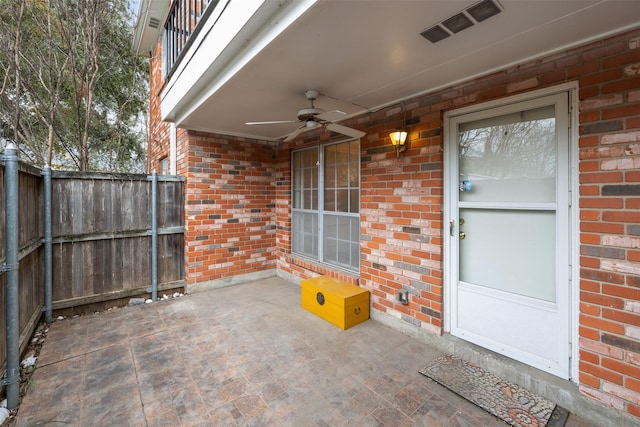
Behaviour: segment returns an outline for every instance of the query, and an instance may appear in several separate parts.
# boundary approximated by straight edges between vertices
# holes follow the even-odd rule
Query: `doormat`
[[[450,355],[442,355],[418,372],[428,377],[495,416],[516,427],[545,427],[549,421],[556,404],[544,398],[494,375],[475,365]]]

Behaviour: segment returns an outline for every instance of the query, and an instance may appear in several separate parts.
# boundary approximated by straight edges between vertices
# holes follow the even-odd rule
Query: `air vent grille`
[[[432,43],[436,43],[448,37],[502,12],[502,8],[496,0],[483,0],[470,6],[464,10],[432,26],[420,33],[426,39]]]
[[[440,25],[436,25],[422,32],[421,35],[428,40],[433,43],[435,43],[446,38],[451,35],[443,28]]]
[[[149,22],[148,26],[152,28],[156,29],[160,26],[160,22],[159,19],[152,17],[151,17],[149,21]]]
[[[460,13],[442,22],[442,26],[443,25],[450,31],[455,34],[475,24],[466,16],[462,13]]]
[[[484,0],[466,9],[468,14],[479,23],[501,12],[501,10],[499,6],[491,0]]]

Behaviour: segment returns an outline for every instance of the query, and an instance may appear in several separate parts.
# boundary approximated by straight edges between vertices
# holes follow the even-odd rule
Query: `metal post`
[[[5,202],[6,216],[5,220],[6,248],[6,264],[3,268],[6,272],[6,332],[7,366],[6,378],[2,382],[7,385],[7,409],[11,410],[17,407],[19,403],[19,388],[20,384],[19,365],[19,262],[18,254],[19,246],[19,230],[18,215],[19,203],[18,194],[19,184],[18,161],[18,150],[14,143],[10,142],[6,147],[4,152],[5,168]]]
[[[45,264],[45,323],[52,323],[52,217],[52,191],[51,168],[47,163],[42,173],[44,177],[44,242]]]
[[[157,275],[158,265],[158,246],[157,241],[158,237],[157,218],[157,174],[155,170],[152,173],[152,177],[151,218],[152,223],[151,238],[151,270],[152,292],[152,300],[157,302],[157,293],[158,279]]]

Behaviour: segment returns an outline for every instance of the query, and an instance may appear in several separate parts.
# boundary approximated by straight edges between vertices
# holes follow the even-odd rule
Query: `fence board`
[[[173,282],[184,279],[184,262],[183,255],[184,241],[184,234],[169,234],[158,236],[158,279],[159,283]]]
[[[55,267],[60,272],[54,276],[54,304],[68,306],[64,301],[94,301],[96,295],[130,294],[132,290],[150,286],[151,282],[150,260],[151,252],[151,238],[148,232],[142,232],[151,228],[151,184],[146,175],[126,175],[119,179],[117,175],[109,174],[105,177],[91,173],[53,173],[55,217],[63,219],[71,212],[73,227],[63,223],[57,224],[53,235]],[[183,251],[184,240],[183,233],[161,234],[158,239],[158,279],[160,283],[175,282],[184,279]],[[184,226],[183,203],[183,182],[174,178],[166,181],[159,177],[158,186],[158,226],[164,228],[179,228]]]
[[[44,276],[44,250],[39,242],[43,236],[43,181],[38,169],[23,164],[18,164],[18,202],[19,216],[18,231],[19,253],[18,287],[20,346],[21,350],[25,349],[35,324],[35,320],[39,319],[44,300],[44,290],[42,285]],[[0,368],[6,365],[6,300],[6,274],[0,273],[0,313]],[[0,168],[0,259],[3,265],[6,261],[5,233],[6,229],[5,186],[5,170],[3,162]]]
[[[1,192],[0,202],[0,259],[4,260],[6,256],[5,239],[6,222],[5,209],[5,171],[4,164],[3,161],[0,165],[0,194]],[[3,288],[4,290],[4,283]]]
[[[151,183],[146,175],[69,172],[52,171],[52,235],[53,281],[52,296],[54,307],[66,308],[136,295],[151,285],[151,235]],[[26,345],[44,304],[44,248],[41,242],[44,234],[44,221],[43,180],[40,170],[20,163],[19,192],[19,242],[22,249],[19,270],[20,328],[22,348]],[[159,288],[167,290],[179,285],[184,278],[184,181],[176,177],[158,177],[158,259],[158,274]],[[0,161],[0,262],[5,263],[5,183],[4,164]],[[6,316],[0,316],[0,368],[6,363]],[[0,313],[6,305],[6,279],[4,273],[0,273]]]
[[[2,311],[3,315],[0,318],[0,376],[4,373],[6,362],[7,347],[6,346],[6,316],[3,314],[7,312],[5,311],[6,303],[6,274],[0,274],[0,304],[2,304]]]

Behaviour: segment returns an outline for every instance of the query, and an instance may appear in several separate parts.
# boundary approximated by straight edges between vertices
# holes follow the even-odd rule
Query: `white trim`
[[[185,120],[192,113],[234,76],[260,52],[319,0],[274,1],[260,0],[222,1],[203,25],[201,30],[175,71],[161,94],[162,119],[166,121],[175,121],[179,127]]]
[[[360,209],[356,212],[350,212],[328,211],[324,210],[325,180],[324,168],[325,162],[325,151],[327,147],[340,144],[348,144],[356,141],[360,152],[361,144],[360,138],[343,138],[337,140],[306,147],[302,147],[292,150],[290,154],[291,188],[290,194],[291,200],[291,216],[292,220],[291,233],[291,254],[294,256],[308,259],[333,269],[339,269],[343,270],[349,274],[359,274],[361,269],[361,255],[362,251],[360,226],[358,228],[358,241],[360,246],[357,268],[355,269],[348,266],[326,261],[324,251],[325,247],[325,216],[336,216],[346,218],[357,218],[360,225],[361,221],[361,216]],[[294,182],[295,172],[293,168],[293,157],[295,153],[315,149],[318,151],[318,159],[317,164],[318,172],[318,197],[316,209],[293,208],[294,188]],[[316,259],[304,253],[294,252],[293,247],[294,236],[293,217],[294,212],[312,213],[317,215],[318,233],[318,254]],[[361,156],[358,154],[358,160],[357,171],[359,176],[358,187],[359,198],[358,199],[358,205],[360,205],[362,186]]]
[[[454,117],[482,111],[498,107],[505,107],[509,105],[539,98],[564,92],[570,92],[578,89],[578,82],[569,82],[564,84],[515,95],[490,101],[480,104],[476,104],[458,109],[448,111],[444,113],[444,122]]]
[[[133,26],[133,35],[131,45],[132,50],[139,55],[150,55],[160,35],[164,29],[164,23],[169,13],[171,0],[140,0],[138,4],[138,9],[136,13],[136,20]],[[161,23],[155,28],[148,26],[152,18]]]
[[[451,304],[453,288],[453,260],[451,254],[456,253],[458,240],[449,238],[450,228],[450,219],[454,217],[452,195],[457,193],[458,178],[456,169],[448,166],[451,158],[458,155],[449,140],[458,133],[451,127],[455,117],[471,115],[478,114],[490,109],[508,110],[512,104],[530,101],[564,93],[568,95],[568,116],[565,120],[570,132],[566,135],[568,159],[558,159],[568,166],[566,179],[570,194],[561,197],[566,199],[570,207],[558,206],[559,210],[564,210],[569,222],[571,237],[564,250],[569,252],[569,265],[565,270],[571,280],[564,304],[568,312],[569,322],[566,336],[570,343],[569,352],[570,360],[566,374],[574,382],[578,382],[578,371],[579,353],[578,349],[579,301],[579,227],[578,196],[577,119],[578,105],[577,94],[578,86],[577,82],[570,82],[565,84],[504,98],[445,112],[443,122],[443,148],[445,165],[444,186],[444,196],[443,247],[445,255],[443,259],[444,301],[444,331],[452,332],[452,322],[455,309]],[[454,223],[451,231],[454,236],[459,233],[458,224]]]
[[[571,260],[571,268],[570,272],[571,282],[571,314],[570,335],[572,344],[571,349],[570,380],[575,383],[579,384],[579,348],[580,278],[580,233],[579,227],[580,217],[579,194],[579,100],[578,92],[579,87],[577,82],[571,82],[567,90],[569,97],[569,118],[570,124],[569,137],[569,160],[570,164],[569,177],[570,198],[571,206],[569,214],[571,225],[572,238],[570,242]]]
[[[170,123],[170,142],[169,165],[169,173],[172,175],[176,175],[177,171],[177,131],[175,123]]]

